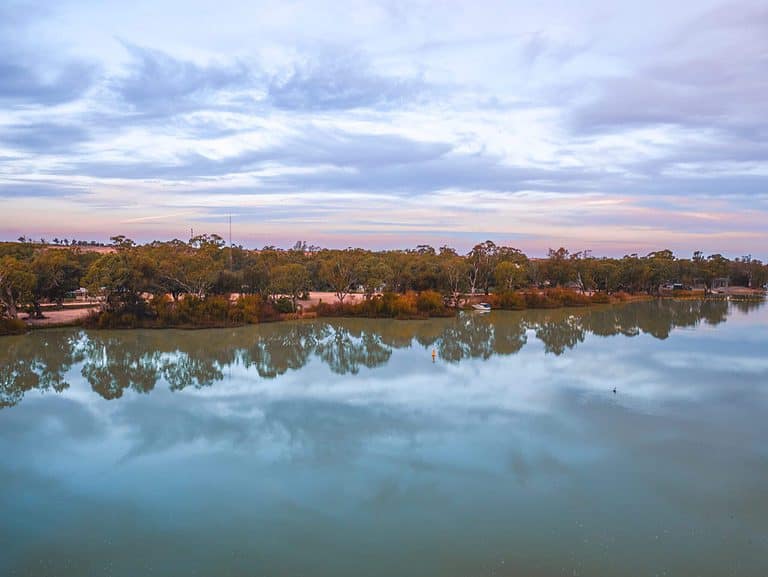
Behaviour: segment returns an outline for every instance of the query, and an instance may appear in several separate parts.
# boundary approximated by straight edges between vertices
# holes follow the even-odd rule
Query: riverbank
[[[471,310],[471,304],[487,301],[494,310],[514,310],[553,309],[647,301],[655,299],[764,299],[765,293],[751,290],[725,295],[682,292],[668,295],[585,293],[561,289],[545,289],[482,295],[464,295],[461,300],[463,306],[457,308],[445,306],[440,295],[432,291],[417,293],[377,295],[370,300],[361,294],[348,294],[341,304],[333,292],[312,292],[308,298],[297,301],[299,312],[279,313],[271,303],[261,303],[257,296],[242,297],[234,301],[215,296],[204,301],[193,299],[173,304],[167,303],[167,309],[153,312],[151,317],[142,318],[126,313],[100,313],[99,307],[91,304],[57,310],[45,309],[43,318],[25,318],[14,321],[6,320],[0,328],[0,334],[17,334],[36,329],[81,326],[106,329],[152,328],[200,329],[227,328],[260,323],[319,318],[391,318],[401,320],[415,320],[452,316],[461,310]]]
[[[89,307],[70,308],[66,308],[59,310],[43,310],[43,318],[28,318],[24,320],[29,326],[35,328],[43,327],[74,326],[80,324],[90,315],[98,312],[98,306],[87,306]]]

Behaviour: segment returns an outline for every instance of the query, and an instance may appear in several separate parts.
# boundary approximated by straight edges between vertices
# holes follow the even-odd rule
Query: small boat
[[[484,312],[490,312],[491,310],[491,305],[483,302],[484,303],[477,303],[472,305],[472,307],[475,311]]]

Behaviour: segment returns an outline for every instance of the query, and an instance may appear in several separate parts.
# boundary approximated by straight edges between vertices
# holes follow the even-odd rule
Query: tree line
[[[101,242],[93,240],[79,240],[75,238],[70,239],[65,237],[60,239],[55,237],[51,240],[51,244],[58,246],[69,246],[92,247],[99,247],[108,246]],[[47,245],[48,241],[43,237],[38,240],[22,235],[16,240],[20,243],[25,243]]]
[[[420,245],[412,249],[377,251],[356,248],[326,249],[297,242],[290,250],[267,246],[256,251],[226,244],[220,236],[203,234],[184,241],[153,242],[141,245],[123,236],[111,237],[111,252],[94,253],[77,245],[53,248],[41,243],[19,242],[0,243],[0,317],[13,320],[24,310],[39,316],[43,303],[60,303],[82,286],[101,298],[106,311],[125,313],[141,313],[153,297],[168,304],[168,310],[197,306],[189,315],[200,314],[204,306],[224,306],[221,298],[236,293],[247,298],[236,313],[237,319],[248,322],[249,302],[261,312],[251,311],[257,317],[268,308],[278,312],[296,311],[297,302],[310,291],[333,292],[337,305],[344,306],[348,295],[357,291],[373,302],[375,295],[412,295],[412,305],[420,312],[436,312],[443,304],[457,306],[462,294],[503,294],[536,289],[564,288],[580,292],[657,294],[669,282],[680,290],[699,286],[708,292],[719,279],[736,286],[761,287],[768,281],[768,266],[749,256],[729,259],[719,254],[705,255],[698,251],[688,258],[678,257],[669,250],[654,251],[646,255],[631,254],[618,258],[596,257],[587,251],[571,252],[565,248],[551,249],[546,258],[531,258],[518,249],[485,241],[463,255],[451,247]],[[393,312],[409,305],[410,300],[391,300]]]

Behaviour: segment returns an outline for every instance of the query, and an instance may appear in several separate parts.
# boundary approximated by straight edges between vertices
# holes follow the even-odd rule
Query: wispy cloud
[[[146,216],[127,219],[120,221],[120,224],[135,224],[146,223],[152,221],[160,221],[172,219],[177,219],[182,216],[189,216],[195,213],[191,211],[184,211],[168,214]]]
[[[123,45],[131,57],[125,73],[110,79],[109,84],[121,100],[134,112],[153,115],[162,114],[171,116],[192,110],[215,107],[222,93],[228,90],[240,90],[249,88],[253,82],[248,69],[240,63],[202,65],[186,60],[175,58],[162,51],[124,42]]]
[[[290,70],[270,79],[267,91],[269,100],[276,107],[290,110],[313,111],[327,111],[375,107],[380,108],[413,106],[427,88],[419,77],[386,76],[372,70],[372,64],[359,53],[345,47],[320,51],[319,57],[312,55],[308,61],[296,63]]]
[[[669,246],[686,252],[700,247],[764,255],[768,241],[767,11],[761,2],[691,2],[612,6],[590,1],[571,7],[547,0],[539,4],[478,2],[470,12],[451,5],[360,2],[243,4],[228,0],[195,2],[182,27],[172,6],[156,6],[150,21],[123,6],[70,0],[41,9],[26,2],[3,3],[0,12],[0,197],[28,215],[21,221],[10,211],[0,211],[0,236],[60,235],[78,226],[84,235],[105,237],[119,229],[142,239],[178,236],[193,222],[213,228],[222,226],[226,213],[237,212],[240,237],[258,243],[299,237],[345,245],[363,243],[393,246],[415,242],[456,242],[462,248],[489,237],[506,238],[544,252],[546,242],[620,253]]]

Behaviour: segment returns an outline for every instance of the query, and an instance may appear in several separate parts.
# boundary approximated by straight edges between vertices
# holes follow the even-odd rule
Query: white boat
[[[491,308],[491,305],[487,303],[477,303],[472,305],[472,307],[475,311],[484,312],[490,312]]]

